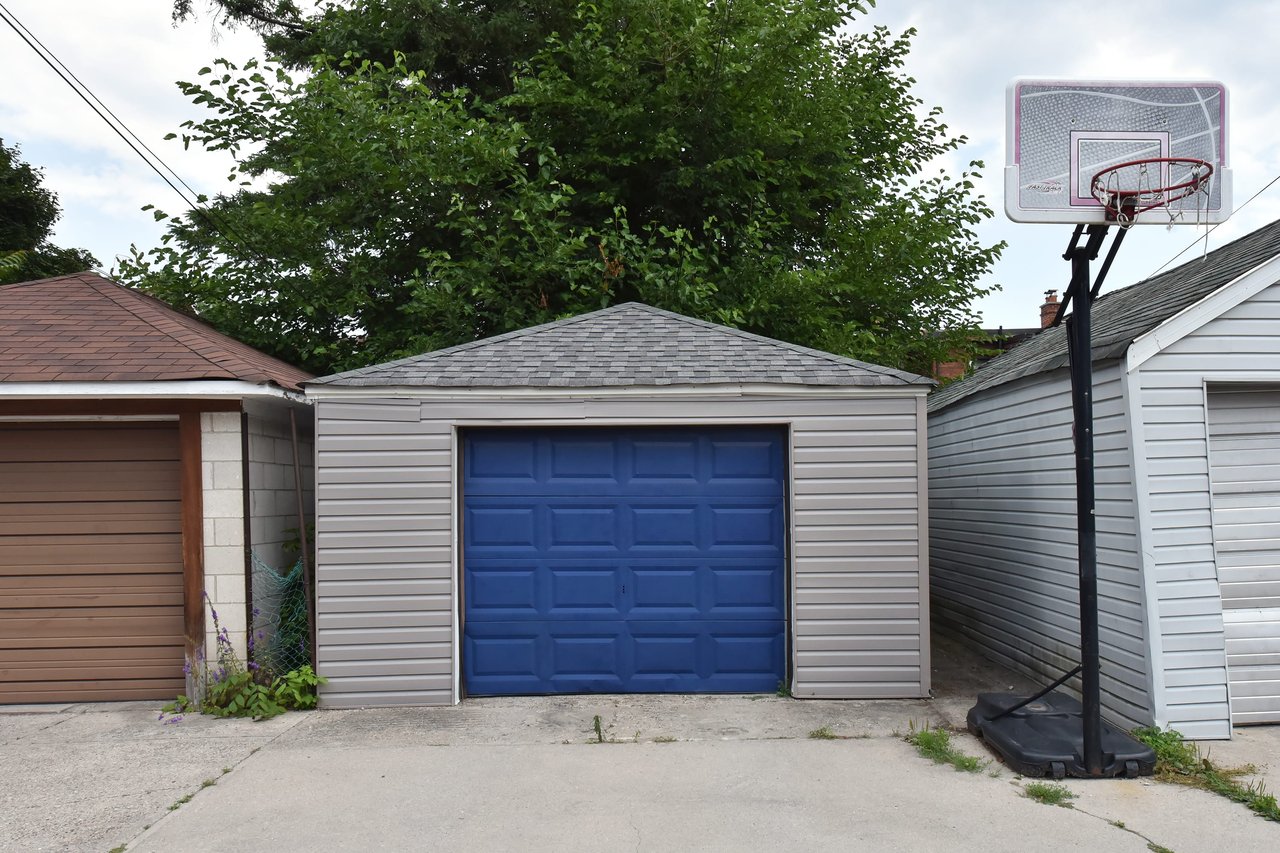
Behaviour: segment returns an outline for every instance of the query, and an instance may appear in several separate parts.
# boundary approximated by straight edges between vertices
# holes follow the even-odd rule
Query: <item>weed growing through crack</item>
[[[111,849],[108,853],[124,853],[127,849],[126,845],[122,844]]]
[[[1036,781],[1027,783],[1023,786],[1024,794],[1028,798],[1044,804],[1069,808],[1073,807],[1070,801],[1075,798],[1076,794],[1066,787],[1057,783]]]
[[[201,784],[201,789],[211,787],[217,784],[217,779],[205,779]]]
[[[834,740],[839,738],[831,729],[830,726],[823,726],[808,733],[808,738],[822,740]]]
[[[1148,841],[1147,846],[1148,850],[1152,853],[1174,853],[1174,851],[1169,848],[1165,847],[1154,842]]]
[[[193,794],[188,794],[180,798],[168,807],[168,811],[175,811],[185,804],[191,801]]]
[[[1127,829],[1125,822],[1121,820],[1109,820],[1108,823],[1114,827],[1121,829]]]
[[[791,698],[792,696],[791,690],[786,681],[779,680],[776,687],[775,693],[778,697],[785,698]]]
[[[676,737],[663,735],[653,738],[653,743],[673,743],[677,741]]]
[[[600,715],[595,715],[593,722],[594,730],[596,738],[596,743],[603,743],[604,741],[602,730],[602,721]]]
[[[973,773],[979,772],[986,768],[988,762],[962,753],[951,744],[951,734],[946,729],[925,727],[917,731],[912,723],[910,733],[905,737],[906,741],[914,746],[919,754],[939,764],[949,764],[957,771]]]
[[[1244,805],[1257,814],[1269,820],[1280,822],[1280,805],[1274,795],[1267,793],[1261,781],[1246,785],[1238,778],[1257,771],[1252,764],[1234,768],[1218,767],[1202,754],[1194,743],[1187,743],[1179,732],[1173,729],[1163,730],[1153,727],[1135,729],[1133,735],[1153,749],[1157,758],[1155,772],[1157,780],[1191,786],[1212,792]]]

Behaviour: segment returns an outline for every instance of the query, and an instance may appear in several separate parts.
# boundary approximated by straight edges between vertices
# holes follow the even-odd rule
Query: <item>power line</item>
[[[203,216],[212,227],[234,244],[265,261],[269,260],[226,222],[213,215],[212,211],[201,206],[200,195],[153,151],[113,112],[48,48],[0,2],[0,17],[120,138],[178,195],[186,205]],[[193,195],[191,199],[175,184],[174,179]],[[173,180],[158,168],[157,163],[173,176]]]
[[[1207,230],[1203,236],[1199,236],[1193,241],[1169,259],[1157,269],[1148,275],[1144,280],[1154,277],[1202,240],[1207,240],[1210,234],[1227,221],[1223,220]],[[1233,216],[1280,180],[1280,175],[1277,175],[1248,199],[1231,211]]]

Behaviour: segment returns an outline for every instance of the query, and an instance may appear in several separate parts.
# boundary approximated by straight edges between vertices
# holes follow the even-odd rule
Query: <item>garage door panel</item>
[[[34,460],[75,462],[121,461],[151,462],[163,460],[175,462],[179,459],[179,444],[177,432],[173,425],[99,424],[90,427],[45,423],[37,426],[25,425],[7,425],[3,426],[4,440],[0,442],[0,463],[29,463]]]
[[[562,693],[764,692],[776,690],[786,645],[773,622],[746,620],[700,623],[649,621],[629,623],[602,620],[551,625],[541,632],[527,623],[487,623],[469,630],[463,650],[468,659],[468,692],[472,696]]]
[[[1211,388],[1209,396],[1210,445],[1214,546],[1222,602],[1233,724],[1280,722],[1280,390],[1257,388],[1228,390]]]
[[[782,444],[780,431],[732,428],[703,431],[669,429],[602,430],[475,431],[464,441],[464,673],[469,694],[772,691],[785,672],[785,530]]]

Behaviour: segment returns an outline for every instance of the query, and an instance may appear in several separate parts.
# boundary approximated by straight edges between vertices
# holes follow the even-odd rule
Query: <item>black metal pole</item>
[[[1072,316],[1067,320],[1071,375],[1076,473],[1081,653],[1083,713],[1082,726],[1083,756],[1086,772],[1093,777],[1101,777],[1103,769],[1101,738],[1100,675],[1098,624],[1092,386],[1090,261],[1096,257],[1107,230],[1107,226],[1090,226],[1088,245],[1071,249],[1072,277],[1071,288],[1076,295]]]

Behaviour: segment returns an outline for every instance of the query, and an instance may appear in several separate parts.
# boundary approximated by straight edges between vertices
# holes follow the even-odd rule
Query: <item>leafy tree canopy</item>
[[[53,226],[61,215],[56,195],[42,185],[43,171],[21,160],[19,147],[7,147],[0,139],[0,284],[33,280],[86,270],[98,266],[97,260],[85,250],[60,248],[48,242]]]
[[[183,141],[234,154],[237,187],[198,211],[171,220],[162,247],[125,265],[126,277],[167,300],[195,311],[229,333],[318,371],[345,369],[493,334],[622,301],[636,300],[790,341],[919,372],[972,346],[978,282],[1003,246],[980,246],[972,228],[992,213],[973,190],[974,165],[958,176],[925,170],[931,161],[965,143],[914,97],[902,69],[912,35],[852,31],[862,4],[845,0],[740,0],[700,4],[677,0],[490,0],[353,0],[304,17],[287,3],[223,1],[226,15],[253,23],[282,59],[270,65],[219,63],[181,87],[211,115],[183,126]]]

